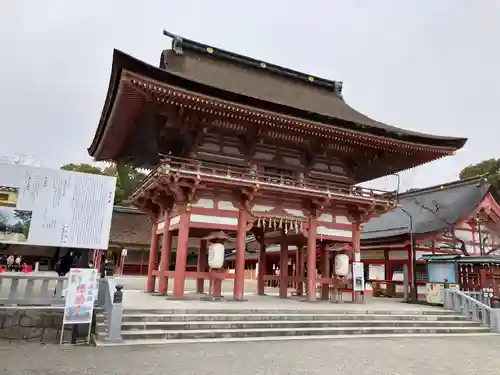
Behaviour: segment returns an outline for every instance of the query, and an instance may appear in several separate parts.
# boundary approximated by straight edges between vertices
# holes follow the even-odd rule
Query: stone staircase
[[[453,312],[439,309],[421,311],[339,311],[317,310],[281,310],[261,309],[257,310],[239,309],[205,309],[201,310],[168,310],[164,311],[140,310],[126,310],[123,315],[122,334],[123,341],[119,343],[107,343],[103,339],[106,333],[106,318],[102,315],[97,318],[97,346],[208,342],[310,339],[325,339],[367,337],[398,337],[440,335],[493,335],[490,329]]]

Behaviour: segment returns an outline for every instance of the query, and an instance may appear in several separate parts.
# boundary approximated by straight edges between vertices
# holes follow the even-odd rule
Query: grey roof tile
[[[410,220],[408,216],[403,210],[407,211],[412,218],[413,234],[423,234],[441,231],[468,215],[474,210],[488,192],[490,185],[481,178],[475,178],[467,180],[457,181],[444,185],[411,191],[401,195],[399,205],[391,211],[369,221],[364,227],[361,237],[361,241],[377,240],[409,234]]]

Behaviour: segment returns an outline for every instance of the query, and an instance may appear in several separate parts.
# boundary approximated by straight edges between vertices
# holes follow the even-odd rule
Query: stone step
[[[291,314],[314,315],[333,314],[364,315],[368,314],[387,315],[456,315],[456,312],[437,308],[433,308],[422,310],[417,309],[404,311],[400,310],[382,310],[356,309],[349,310],[347,306],[344,310],[340,310],[336,304],[331,305],[336,308],[328,309],[327,308],[321,309],[269,309],[265,308],[261,309],[220,308],[216,309],[164,309],[160,310],[154,309],[124,309],[124,315],[151,314],[174,315],[217,315],[221,314],[225,315],[234,314],[238,315],[259,314]]]
[[[122,325],[122,331],[131,330],[159,330],[209,330],[232,329],[257,329],[280,328],[298,328],[321,327],[419,327],[423,325],[427,327],[453,327],[451,326],[468,327],[481,326],[479,322],[469,321],[463,321],[459,322],[451,321],[434,321],[422,322],[410,320],[408,321],[401,320],[397,321],[377,320],[372,320],[354,321],[350,320],[342,321],[329,321],[315,320],[307,321],[230,321],[226,322],[222,321],[204,322],[124,322]],[[98,329],[106,329],[105,324],[98,323]]]
[[[480,333],[489,332],[490,328],[478,326],[467,327],[457,326],[445,327],[423,326],[416,327],[329,327],[287,328],[223,329],[215,330],[211,329],[199,330],[170,330],[152,329],[128,330],[122,331],[122,338],[125,340],[144,340],[197,339],[232,338],[255,337],[294,336],[308,336],[312,335],[319,336],[358,335],[385,334],[394,334],[437,333],[441,334],[462,333]]]
[[[401,320],[428,321],[467,321],[467,318],[461,315],[426,315],[404,314],[338,314],[334,313],[328,314],[299,314],[295,313],[287,314],[131,314],[127,313],[123,315],[123,322],[177,322],[218,321],[291,321],[314,320]],[[106,321],[103,316],[97,321]]]
[[[408,339],[409,338],[416,338],[449,337],[454,337],[459,338],[470,337],[497,336],[497,334],[488,332],[477,332],[473,333],[397,333],[385,334],[377,333],[368,335],[364,334],[359,334],[319,335],[297,336],[278,336],[256,337],[217,338],[199,339],[140,339],[124,340],[117,342],[110,342],[98,339],[95,346],[126,346],[155,345],[179,344],[200,343],[246,342],[265,341],[281,341],[304,340],[334,340],[357,339],[361,338],[366,339],[387,339],[394,340],[400,338]]]

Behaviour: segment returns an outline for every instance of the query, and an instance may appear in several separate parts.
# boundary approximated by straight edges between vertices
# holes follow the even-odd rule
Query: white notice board
[[[107,249],[108,245],[116,183],[115,177],[97,175],[11,164],[0,163],[0,243],[96,249]]]

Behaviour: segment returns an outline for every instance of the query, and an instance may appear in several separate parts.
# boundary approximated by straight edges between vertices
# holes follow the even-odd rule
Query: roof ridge
[[[182,54],[182,50],[185,49],[206,54],[236,63],[259,69],[264,69],[267,71],[293,79],[299,80],[331,91],[334,95],[343,100],[342,93],[343,81],[331,80],[314,75],[301,72],[281,66],[226,50],[189,39],[185,38],[163,29],[163,34],[168,37],[172,38],[172,50],[178,54]]]
[[[441,190],[448,190],[457,188],[463,186],[470,185],[476,183],[487,183],[487,180],[485,178],[486,174],[481,174],[483,175],[479,175],[464,179],[460,179],[443,184],[439,184],[418,189],[409,190],[399,194],[399,198],[408,198],[413,196],[417,196],[428,193]]]

